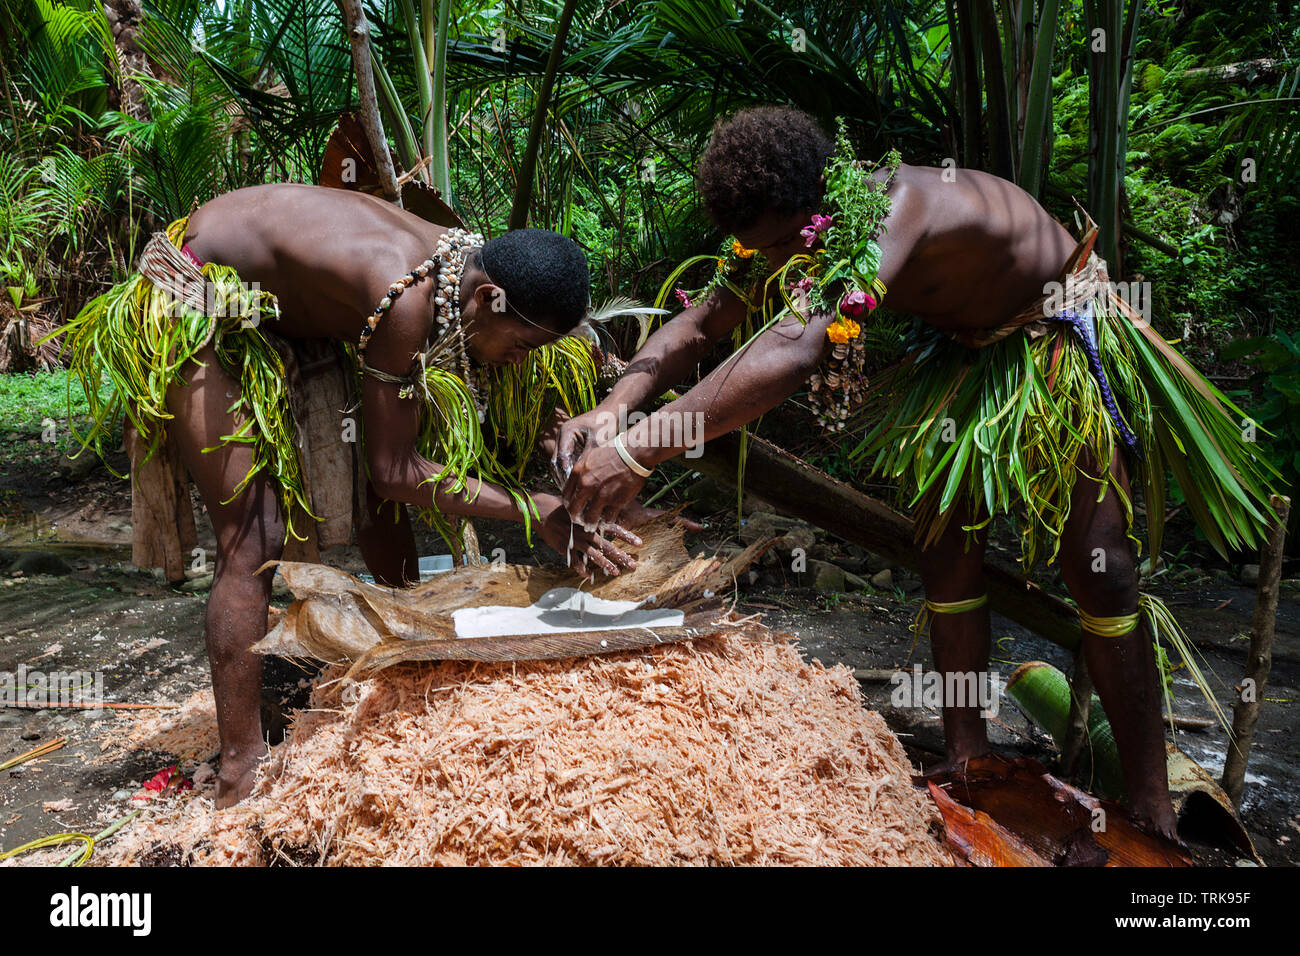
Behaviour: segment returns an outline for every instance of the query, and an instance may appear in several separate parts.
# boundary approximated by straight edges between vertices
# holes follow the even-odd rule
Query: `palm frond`
[[[639,326],[639,334],[636,346],[637,350],[644,344],[651,330],[655,317],[669,314],[666,309],[646,305],[634,299],[624,296],[614,296],[604,301],[594,309],[590,310],[585,320],[587,324],[594,326],[601,325],[619,316],[630,315],[635,317]]]

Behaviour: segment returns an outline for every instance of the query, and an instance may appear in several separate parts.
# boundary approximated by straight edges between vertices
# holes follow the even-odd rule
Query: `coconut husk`
[[[666,520],[643,528],[638,570],[596,583],[590,593],[610,599],[646,599],[684,611],[683,628],[456,640],[450,614],[460,607],[531,604],[549,589],[578,584],[572,572],[513,566],[459,568],[412,589],[391,590],[318,565],[281,564],[281,572],[297,599],[259,647],[335,661],[316,679],[308,707],[296,713],[287,738],[262,766],[250,799],[217,812],[207,789],[154,809],[121,834],[97,861],[113,865],[713,864],[949,865],[941,818],[928,798],[910,784],[912,769],[900,744],[879,715],[865,710],[852,671],[803,660],[793,639],[728,613],[722,602],[740,571],[769,545],[760,542],[732,560],[688,556],[679,530]]]
[[[959,768],[931,777],[927,784],[944,817],[950,843],[960,858],[976,866],[1133,866],[1184,867],[1194,865],[1189,855],[1173,842],[1138,829],[1122,805],[1097,798],[1050,775],[1036,760],[988,754],[969,759]]]
[[[330,566],[281,561],[276,566],[296,600],[283,616],[274,616],[267,636],[253,647],[254,652],[351,664],[350,678],[412,660],[522,661],[616,652],[698,637],[725,617],[723,595],[731,592],[736,578],[772,544],[760,541],[730,559],[701,556],[691,559],[683,543],[684,530],[667,515],[637,530],[644,544],[628,551],[637,557],[638,568],[586,585],[575,571],[518,565],[492,564],[458,567],[413,588],[396,589],[365,582]],[[451,612],[458,609],[493,605],[526,606],[556,587],[581,587],[600,598],[641,601],[684,612],[683,626],[632,630],[605,630],[556,635],[521,635],[458,641]]]

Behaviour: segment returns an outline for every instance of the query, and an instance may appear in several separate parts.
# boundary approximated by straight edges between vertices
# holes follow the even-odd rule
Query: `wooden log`
[[[1171,81],[1181,88],[1191,90],[1217,86],[1237,85],[1248,86],[1259,80],[1269,80],[1286,72],[1290,61],[1284,59],[1261,58],[1246,61],[1203,67],[1198,67],[1167,74],[1164,80]]]
[[[1218,726],[1214,719],[1175,714],[1162,714],[1161,720],[1162,724],[1169,724],[1178,729],[1194,731],[1206,731]]]
[[[792,516],[816,525],[905,568],[917,569],[913,522],[902,514],[760,438],[750,436],[744,490]],[[1069,604],[1025,579],[1014,564],[995,557],[985,559],[984,573],[990,608],[1061,647],[1073,651],[1082,639],[1076,612]],[[708,441],[701,458],[685,460],[681,463],[721,483],[735,486],[739,445],[737,432]]]
[[[1221,782],[1223,789],[1235,807],[1240,807],[1245,775],[1265,684],[1270,671],[1276,612],[1290,499],[1284,496],[1274,495],[1269,501],[1278,518],[1271,526],[1261,556],[1256,605],[1249,652],[1240,696],[1234,707],[1233,728]]]

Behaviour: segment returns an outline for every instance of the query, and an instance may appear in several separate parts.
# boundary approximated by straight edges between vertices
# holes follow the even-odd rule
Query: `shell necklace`
[[[363,368],[365,351],[379,322],[406,289],[435,271],[438,285],[434,298],[434,311],[437,328],[433,344],[424,355],[437,355],[449,351],[445,346],[454,345],[458,356],[449,365],[458,365],[463,379],[473,399],[480,424],[486,420],[486,405],[471,368],[460,305],[460,288],[468,251],[484,244],[482,235],[462,229],[450,229],[439,238],[433,255],[389,286],[388,293],[366,319],[357,348],[358,356]],[[413,390],[403,388],[402,397],[413,397]]]

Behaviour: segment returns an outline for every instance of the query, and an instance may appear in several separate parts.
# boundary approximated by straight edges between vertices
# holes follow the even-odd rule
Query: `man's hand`
[[[602,423],[609,414],[597,408],[583,413],[564,422],[560,427],[552,460],[552,464],[558,484],[563,487],[569,475],[585,449],[596,445],[596,438]]]
[[[633,472],[622,459],[613,445],[590,447],[573,467],[563,491],[564,503],[568,513],[578,524],[590,527],[599,526],[602,521],[615,525],[626,507],[642,489],[645,479]]]
[[[618,576],[619,566],[631,570],[637,566],[636,559],[625,553],[599,533],[586,531],[582,526],[573,523],[559,498],[547,495],[534,495],[533,499],[539,510],[541,517],[539,532],[543,540],[563,557],[567,565],[576,569],[585,577],[593,577],[595,573],[586,566],[589,561],[610,576]],[[620,539],[635,547],[642,545],[642,539],[618,525],[612,525],[604,532],[612,538]]]
[[[638,500],[634,499],[623,509],[618,521],[618,526],[625,529],[635,529],[655,519],[668,514],[667,510],[655,508],[649,508],[643,505]],[[704,530],[704,526],[680,514],[673,518],[671,525],[676,526],[680,525],[692,533],[698,533]]]
[[[569,420],[569,415],[562,406],[557,406],[550,420],[545,427],[539,434],[536,445],[537,449],[548,459],[554,462],[560,430],[564,423]]]

